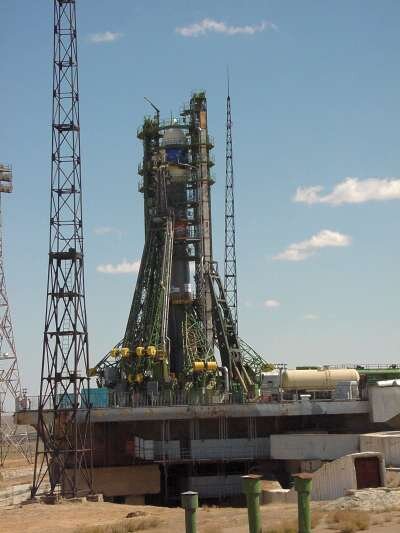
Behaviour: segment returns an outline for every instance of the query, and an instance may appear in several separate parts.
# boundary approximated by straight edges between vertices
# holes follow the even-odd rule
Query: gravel
[[[323,508],[328,511],[335,510],[352,510],[356,509],[368,511],[388,511],[396,508],[400,508],[400,488],[368,488],[370,489],[356,490],[349,491],[348,495],[344,496],[326,504]]]

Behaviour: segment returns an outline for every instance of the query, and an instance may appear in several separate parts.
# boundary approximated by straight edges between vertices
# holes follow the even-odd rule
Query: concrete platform
[[[269,403],[227,404],[174,406],[164,407],[134,407],[93,408],[91,412],[91,419],[93,423],[133,421],[166,420],[187,420],[195,418],[202,419],[209,419],[223,417],[232,418],[255,417],[275,417],[353,414],[365,414],[369,412],[369,401],[320,401]],[[30,410],[16,413],[16,423],[35,426],[37,422],[38,411]]]

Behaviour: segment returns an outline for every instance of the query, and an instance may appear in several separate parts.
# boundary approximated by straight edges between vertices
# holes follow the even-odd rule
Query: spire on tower
[[[227,72],[227,90],[226,113],[226,171],[225,194],[225,243],[224,266],[224,288],[228,304],[231,310],[232,316],[236,331],[238,330],[238,312],[237,289],[237,280],[235,230],[234,180],[233,161],[232,136],[232,128],[231,105],[229,69]]]

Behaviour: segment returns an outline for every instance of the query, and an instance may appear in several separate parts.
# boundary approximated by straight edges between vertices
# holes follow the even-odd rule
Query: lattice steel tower
[[[5,427],[1,425],[1,416],[5,409],[6,398],[13,398],[13,400],[18,400],[22,393],[14,338],[4,274],[2,232],[1,201],[2,193],[11,193],[13,188],[12,185],[12,172],[10,167],[0,164],[0,466],[4,463],[5,457],[10,444],[5,431]]]
[[[232,130],[231,103],[229,87],[229,77],[228,80],[228,90],[226,110],[226,172],[225,195],[225,244],[224,267],[224,287],[228,304],[231,310],[232,316],[237,333],[238,327],[238,311],[237,288],[236,248],[235,241],[235,220],[234,187],[233,157],[232,144]]]
[[[77,43],[75,0],[54,0],[54,39],[53,86],[51,195],[49,259],[40,395],[38,411],[38,429],[32,497],[36,494],[45,476],[49,475],[51,495],[58,489],[67,498],[91,492],[92,480],[92,460],[89,399],[89,362],[84,277],[84,259],[82,221],[81,175]],[[43,442],[43,452],[40,446],[40,437]]]

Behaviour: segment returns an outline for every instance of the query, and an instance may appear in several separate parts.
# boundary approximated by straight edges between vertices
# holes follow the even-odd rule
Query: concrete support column
[[[197,522],[196,513],[198,506],[198,493],[196,492],[188,491],[181,494],[181,504],[185,511],[185,528],[186,533],[196,533],[197,529]]]
[[[299,533],[311,533],[311,525],[310,502],[310,497],[312,486],[312,474],[308,473],[300,473],[294,475],[295,489],[298,494],[298,529]]]
[[[261,479],[261,475],[248,475],[242,476],[243,484],[243,491],[246,496],[248,512],[249,533],[262,533],[260,509]]]

